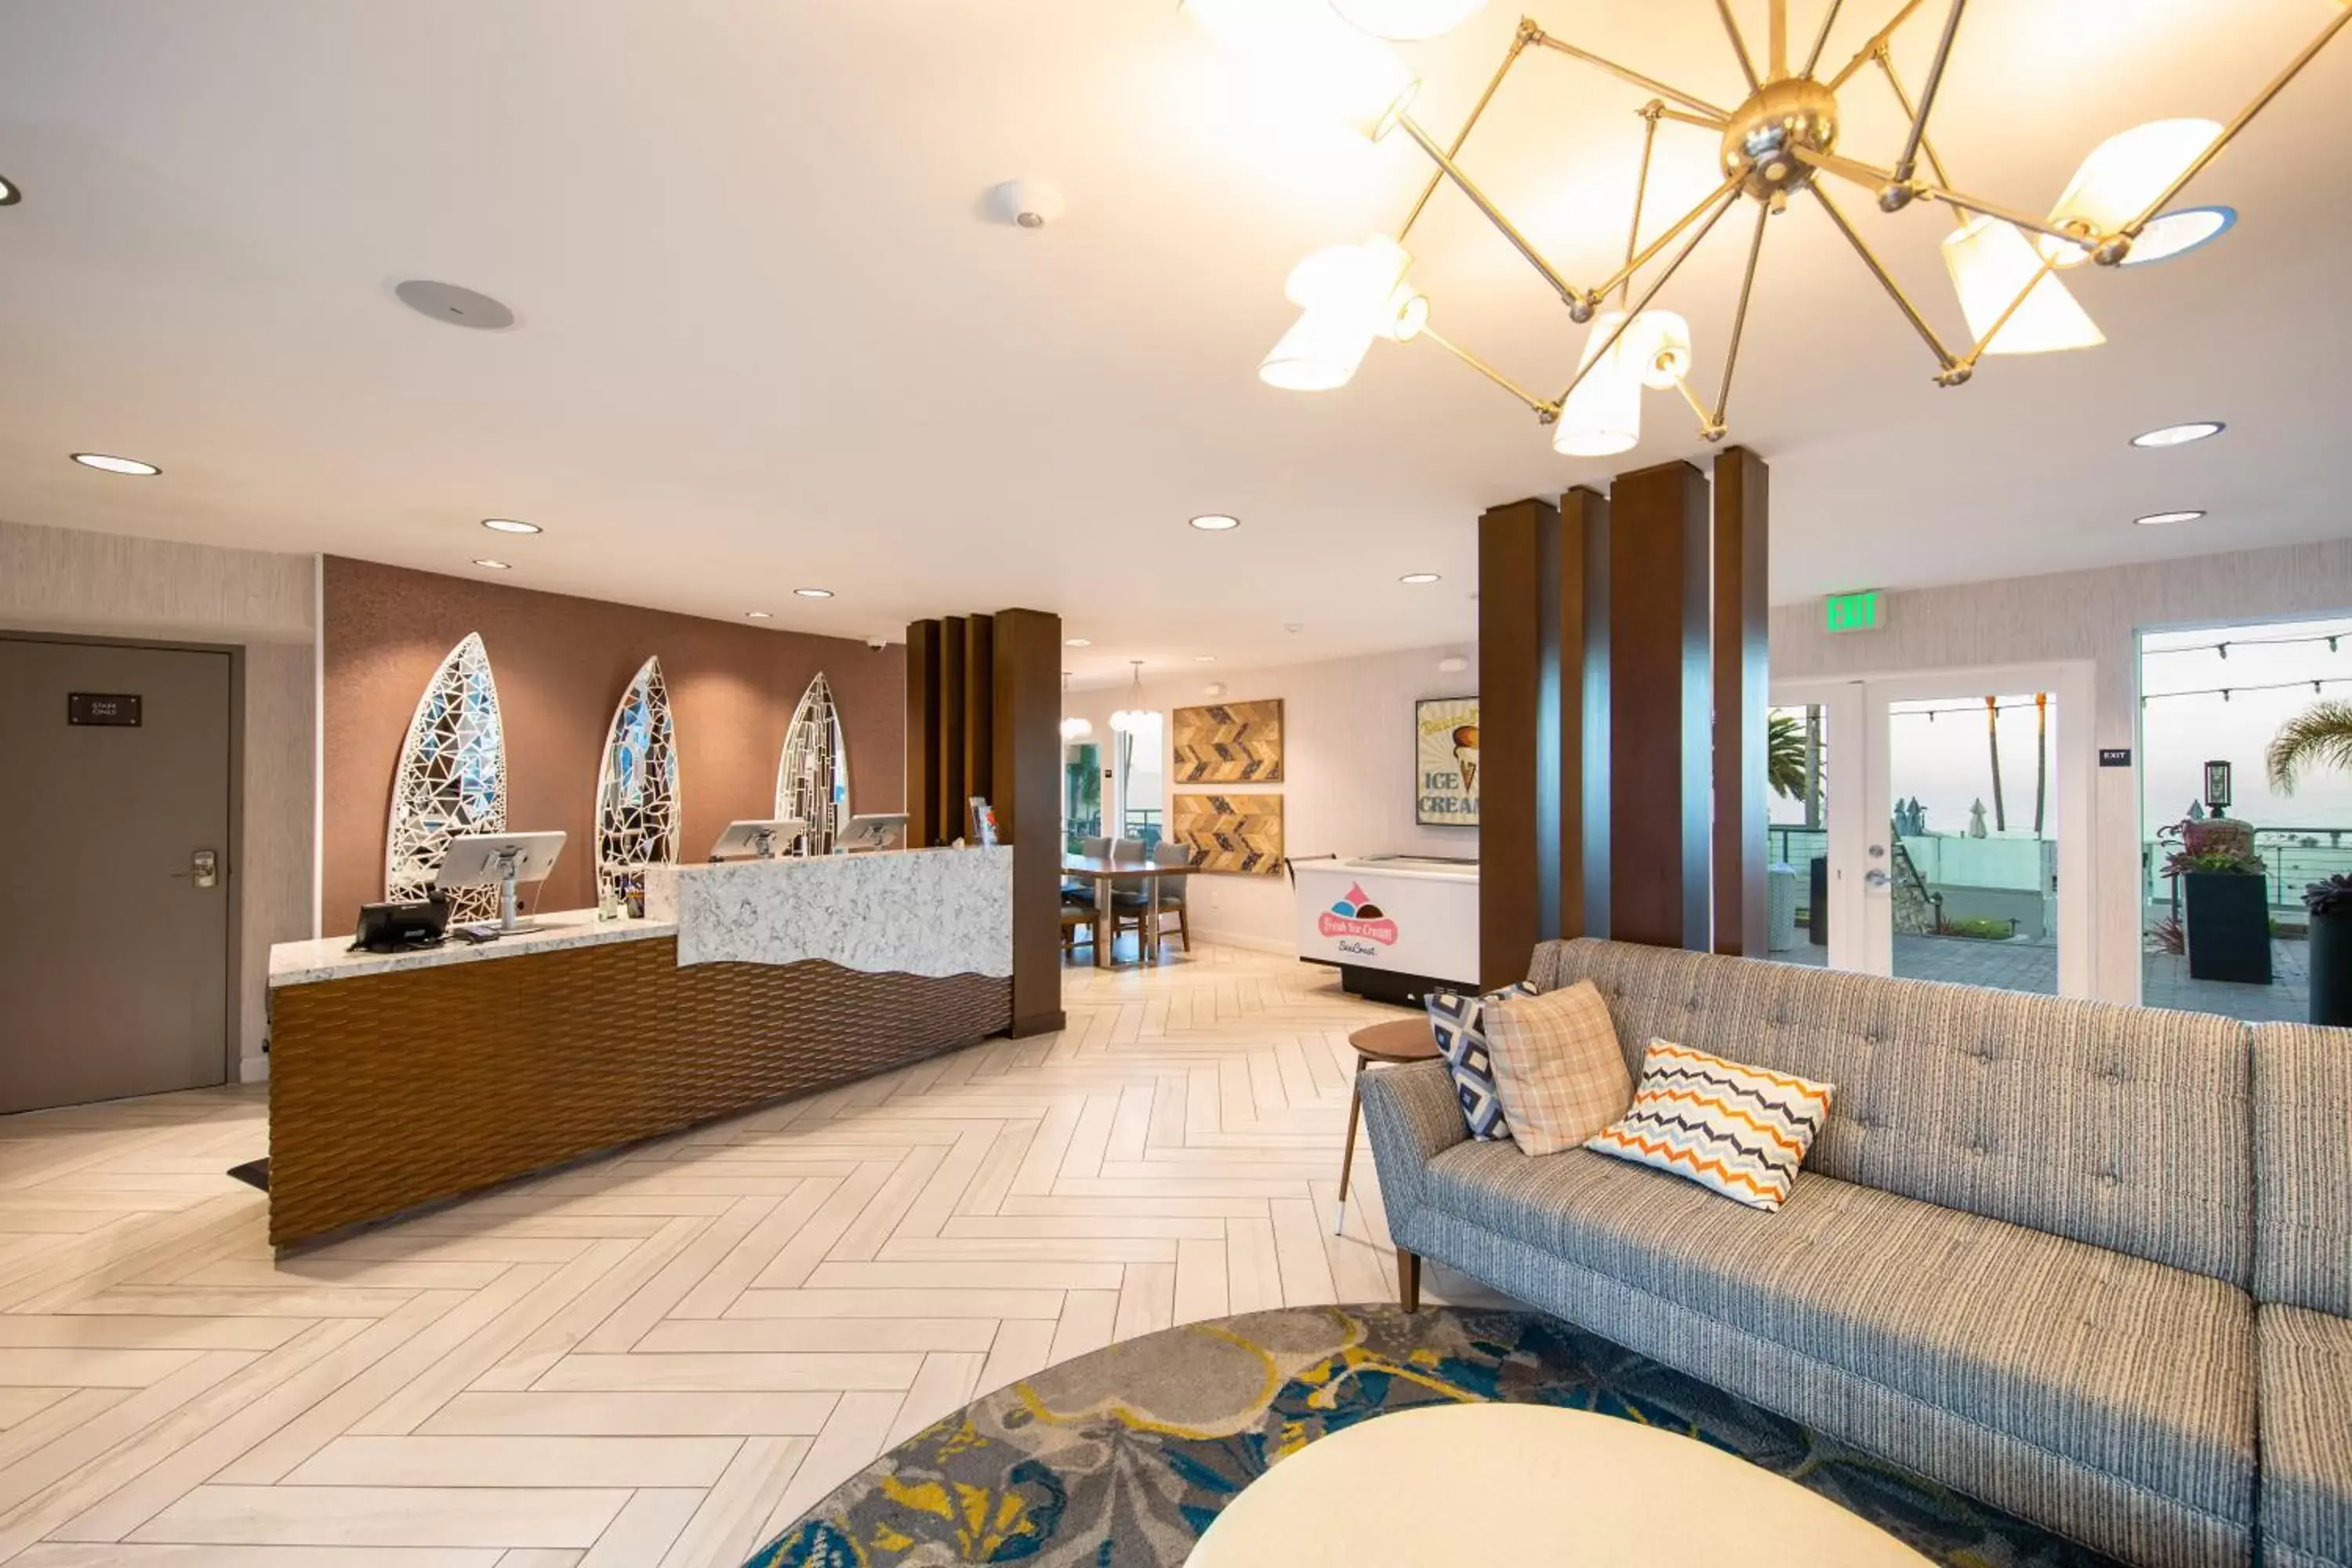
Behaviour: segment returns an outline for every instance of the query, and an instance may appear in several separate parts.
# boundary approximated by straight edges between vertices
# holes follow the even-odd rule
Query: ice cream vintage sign
[[[1479,716],[1477,698],[1428,700],[1416,704],[1417,755],[1416,821],[1425,825],[1474,826],[1478,822]]]

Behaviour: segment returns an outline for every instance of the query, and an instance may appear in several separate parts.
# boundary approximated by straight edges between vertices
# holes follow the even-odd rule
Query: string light
[[[2219,652],[2225,659],[2231,647],[2307,645],[2324,642],[2331,652],[2338,651],[2339,638],[2347,634],[2339,632],[2331,634],[2312,634],[2266,637],[2241,637],[2215,643],[2144,647],[2142,651],[2147,657],[2203,652]]]

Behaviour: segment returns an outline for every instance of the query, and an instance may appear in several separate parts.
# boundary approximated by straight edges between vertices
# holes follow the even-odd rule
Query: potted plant
[[[2308,955],[2309,986],[2308,1019],[2314,1024],[2352,1026],[2352,879],[2340,875],[2307,886],[2304,899],[2310,919]],[[2303,771],[2311,766],[2352,767],[2352,703],[2330,700],[2315,703],[2280,730],[2268,749],[2266,763],[2272,785],[2281,795],[2292,795]]]
[[[2338,874],[2307,886],[2303,898],[2309,918],[2308,965],[2309,974],[2308,1021],[2315,1025],[2352,1027],[2352,876]]]
[[[2174,824],[2158,837],[2178,844],[2166,863],[2163,873],[2176,883],[2183,906],[2182,924],[2190,978],[2268,985],[2272,981],[2266,866],[2252,851],[2251,825],[2219,816]]]

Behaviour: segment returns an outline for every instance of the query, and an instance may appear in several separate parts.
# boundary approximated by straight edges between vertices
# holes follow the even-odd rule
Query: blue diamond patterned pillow
[[[1534,994],[1536,988],[1523,982],[1484,995],[1467,995],[1443,990],[1430,992],[1425,1003],[1438,1046],[1454,1079],[1469,1132],[1475,1140],[1498,1140],[1511,1136],[1496,1090],[1483,1021],[1483,1007],[1489,1001]]]

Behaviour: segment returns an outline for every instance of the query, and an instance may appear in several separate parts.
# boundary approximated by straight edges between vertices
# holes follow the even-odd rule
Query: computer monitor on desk
[[[768,858],[790,852],[808,829],[803,819],[773,819],[770,820],[742,820],[730,823],[717,839],[709,856],[712,862],[746,858]]]
[[[516,889],[520,882],[541,882],[550,874],[567,838],[562,831],[471,835],[451,837],[435,884],[443,889],[498,886],[500,889],[500,933],[509,934],[541,929],[535,925],[518,922]]]
[[[836,839],[835,852],[865,852],[903,847],[908,821],[906,814],[870,814],[853,816]]]

